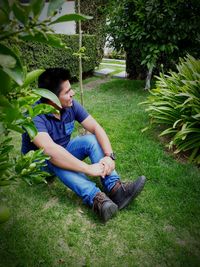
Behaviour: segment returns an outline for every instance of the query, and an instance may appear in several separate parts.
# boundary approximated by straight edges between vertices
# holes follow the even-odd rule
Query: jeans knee
[[[90,150],[99,150],[100,149],[101,151],[101,146],[100,146],[96,137],[94,134],[89,134],[87,138],[88,138],[89,146]]]
[[[88,141],[91,146],[95,146],[100,144],[98,142],[95,135],[93,134],[89,134],[87,137]]]

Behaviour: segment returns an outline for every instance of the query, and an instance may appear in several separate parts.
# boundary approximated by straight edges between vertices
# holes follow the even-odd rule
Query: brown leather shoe
[[[118,209],[117,205],[108,197],[102,192],[98,192],[95,197],[94,199],[93,206],[93,211],[97,213],[103,220],[105,222],[107,221],[117,213]]]
[[[110,198],[114,203],[118,205],[118,208],[119,210],[125,208],[131,201],[137,197],[144,187],[146,179],[146,177],[145,176],[141,176],[134,182],[123,183],[120,181],[118,181],[112,189],[109,195]]]

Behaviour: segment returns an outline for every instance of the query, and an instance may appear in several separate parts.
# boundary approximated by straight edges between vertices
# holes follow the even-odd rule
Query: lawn
[[[4,267],[69,266],[100,266],[104,267],[111,266],[163,266],[199,266],[200,260],[200,177],[199,169],[193,165],[183,162],[177,162],[173,156],[167,152],[164,145],[160,141],[155,130],[143,132],[140,131],[148,125],[148,117],[143,106],[137,105],[146,99],[148,93],[142,90],[144,84],[139,81],[133,81],[114,79],[93,89],[85,91],[85,105],[87,109],[100,123],[105,129],[110,139],[117,156],[116,167],[123,181],[133,180],[142,174],[148,178],[144,191],[128,208],[120,211],[116,217],[104,224],[100,222],[97,216],[93,214],[92,210],[85,206],[78,197],[57,180],[51,184],[47,185],[29,186],[22,182],[18,185],[1,190],[1,194],[8,202],[12,210],[12,216],[6,224],[0,226],[0,266]],[[19,153],[20,145],[20,136],[14,135],[15,153]],[[96,183],[101,186],[99,181],[95,178]]]
[[[102,59],[102,63],[116,64],[126,65],[125,64],[125,60],[121,61],[123,60],[116,60],[118,59],[111,60],[113,59],[105,60],[107,59]]]
[[[106,68],[107,70],[108,68],[113,70],[113,72],[108,75],[113,75],[119,73],[123,71],[125,71],[125,67],[121,66],[117,66],[113,64],[112,66],[104,64],[100,64],[98,68],[95,69],[97,70],[101,70]]]

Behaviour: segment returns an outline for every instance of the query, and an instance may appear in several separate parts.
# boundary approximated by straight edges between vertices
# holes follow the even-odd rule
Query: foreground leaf
[[[50,25],[59,23],[63,22],[72,21],[87,20],[91,19],[94,17],[78,14],[66,14],[68,15],[64,15],[53,21],[48,25]]]
[[[58,98],[55,94],[50,91],[46,89],[42,89],[41,88],[33,90],[34,93],[43,97],[50,100],[54,103],[59,107],[62,108],[61,104]]]
[[[9,59],[9,64],[13,65],[12,66],[12,67],[7,65],[7,67],[5,61],[2,61],[0,63],[1,67],[2,65],[2,70],[10,76],[17,84],[22,85],[23,83],[24,78],[24,74],[21,62],[16,54],[9,48],[2,44],[0,44],[0,52],[1,56],[9,56],[9,57],[11,60],[11,56],[16,62],[14,66],[14,64],[11,64],[11,62]],[[4,57],[4,60],[5,60],[6,57]],[[13,63],[14,63],[14,61],[12,62]],[[7,58],[8,60],[8,57]]]
[[[23,85],[26,86],[30,84],[38,78],[44,71],[43,69],[36,69],[38,70],[34,70],[28,73],[26,77]]]
[[[66,1],[64,0],[50,0],[49,3],[48,9],[47,16],[51,16],[54,12],[56,10],[60,8]]]

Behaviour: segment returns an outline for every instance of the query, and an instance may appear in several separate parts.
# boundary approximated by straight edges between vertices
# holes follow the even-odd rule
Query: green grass
[[[1,190],[1,196],[6,199],[12,210],[12,218],[5,224],[0,226],[0,266],[12,267],[17,266],[29,267],[42,266],[139,266],[199,266],[200,258],[200,206],[199,202],[200,192],[200,176],[198,168],[193,165],[175,161],[172,155],[165,152],[165,147],[158,139],[155,131],[141,133],[141,129],[147,126],[148,118],[143,108],[137,104],[146,99],[147,93],[142,90],[144,84],[139,81],[133,81],[113,79],[109,82],[100,86],[95,90],[85,92],[85,105],[89,112],[97,119],[107,132],[117,156],[116,167],[123,181],[133,180],[139,175],[144,174],[148,179],[144,191],[127,209],[120,211],[116,217],[104,224],[102,224],[89,208],[83,205],[78,197],[57,180],[51,185],[28,186],[22,182],[18,185]],[[17,154],[20,147],[20,136],[15,136],[15,150]],[[100,187],[98,179],[94,179]]]

